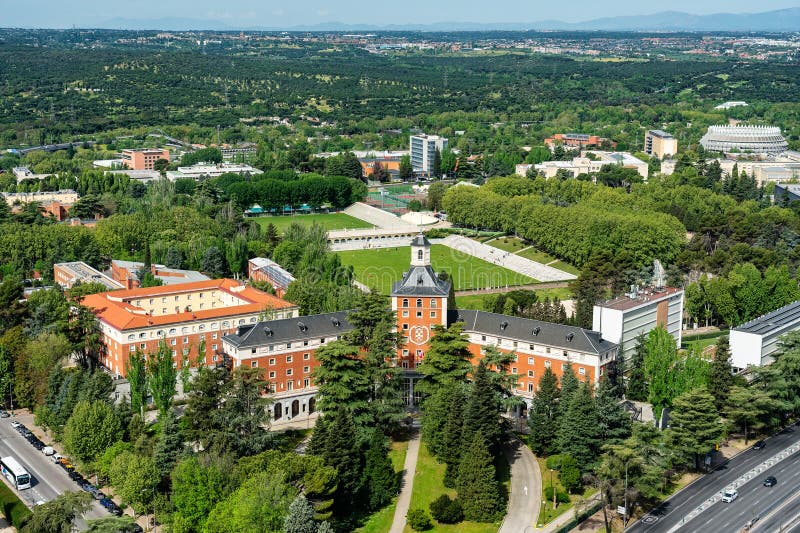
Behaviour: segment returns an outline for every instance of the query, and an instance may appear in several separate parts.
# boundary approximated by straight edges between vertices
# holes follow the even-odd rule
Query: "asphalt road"
[[[16,492],[30,508],[38,501],[49,501],[66,492],[81,490],[67,475],[64,470],[35,448],[10,425],[13,418],[0,419],[0,457],[14,456],[32,476],[32,488]],[[107,517],[111,515],[95,500],[90,510],[86,513],[85,518],[89,519]],[[82,529],[87,528],[82,519],[77,525]]]
[[[693,532],[718,532],[738,531],[755,515],[765,516],[768,512],[795,494],[800,486],[800,452],[797,452],[757,476],[739,488],[739,498],[731,504],[717,502],[681,527],[678,531]],[[738,478],[785,448],[800,441],[800,427],[793,426],[766,440],[766,447],[761,450],[748,450],[741,453],[713,472],[702,477],[674,496],[661,504],[648,515],[627,529],[628,533],[665,533],[680,525],[684,517],[709,498],[719,493]],[[776,476],[778,484],[770,489],[762,485],[764,478],[770,475]],[[777,529],[763,529],[763,531],[776,531]]]

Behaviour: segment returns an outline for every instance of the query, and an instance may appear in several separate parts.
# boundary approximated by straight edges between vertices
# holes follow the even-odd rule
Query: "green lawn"
[[[569,273],[576,275],[579,275],[581,271],[576,267],[560,260],[548,266],[552,267],[563,271]]]
[[[682,337],[682,348],[689,349],[689,350],[694,349],[701,351],[708,346],[717,344],[719,337],[730,334],[727,330],[725,331],[721,331],[715,336],[696,338],[698,336],[686,335]]]
[[[486,295],[484,294],[476,294],[474,295],[456,296],[456,304],[459,309],[464,309],[483,310],[483,301]]]
[[[444,246],[433,244],[431,252],[433,268],[438,272],[444,271],[453,276],[456,290],[504,286],[512,286],[535,283],[536,280]],[[405,247],[349,251],[337,252],[343,264],[353,266],[357,280],[386,294],[390,293],[392,283],[399,281],[410,265],[410,247]]]
[[[362,527],[357,529],[355,533],[388,533],[392,525],[396,507],[396,498],[394,498],[391,504],[384,508],[373,514]],[[389,456],[396,472],[401,476],[404,469],[405,458],[408,447],[408,440],[403,441],[393,441],[389,452]]]
[[[544,252],[533,247],[526,250],[519,252],[517,255],[539,263],[546,264],[557,260],[557,259]]]
[[[258,217],[253,219],[265,229],[270,222],[276,227],[279,233],[282,233],[290,224],[295,223],[306,225],[310,225],[314,223],[321,225],[327,230],[331,230],[361,228],[371,228],[372,225],[361,220],[343,213],[332,213],[328,214],[308,214],[285,216],[272,216]]]
[[[503,236],[491,241],[486,242],[486,244],[504,251],[514,253],[529,246],[527,243],[516,237]]]
[[[423,509],[430,515],[429,504],[443,494],[447,494],[453,499],[456,495],[455,490],[444,487],[442,481],[444,475],[445,465],[437,463],[436,459],[428,452],[426,444],[421,443],[411,499],[410,509]],[[439,524],[433,521],[434,527],[428,531],[435,533],[496,533],[499,528],[500,523],[478,523],[465,521],[454,525]],[[404,533],[411,533],[412,529],[407,525]],[[501,471],[501,479],[508,475]]]

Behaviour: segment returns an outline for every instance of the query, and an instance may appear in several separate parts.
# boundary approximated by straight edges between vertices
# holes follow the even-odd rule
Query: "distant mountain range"
[[[757,13],[723,13],[707,15],[696,15],[680,12],[663,12],[650,15],[607,17],[572,23],[554,20],[549,20],[526,23],[491,23],[445,22],[427,24],[376,25],[330,22],[290,27],[266,24],[256,24],[244,26],[229,25],[218,20],[182,18],[139,19],[115,18],[102,23],[99,27],[110,29],[190,31],[195,30],[220,31],[325,31],[348,32],[403,31],[439,32],[454,31],[489,31],[562,30],[585,31],[716,31],[743,32],[751,31],[766,32],[794,32],[800,30],[800,7]]]

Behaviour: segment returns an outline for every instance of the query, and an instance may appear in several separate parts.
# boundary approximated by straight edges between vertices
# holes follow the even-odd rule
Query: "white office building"
[[[800,301],[797,301],[732,329],[730,334],[731,363],[735,371],[741,371],[750,366],[761,366],[771,364],[774,359],[772,355],[778,350],[780,337],[792,331],[800,330]]]
[[[601,333],[603,339],[620,345],[626,360],[630,360],[637,345],[637,337],[641,334],[647,334],[658,326],[663,326],[675,339],[680,347],[683,316],[684,294],[683,289],[666,287],[660,290],[649,288],[641,290],[635,289],[630,293],[594,306],[593,311],[593,330]]]
[[[410,156],[412,168],[415,173],[427,176],[431,176],[434,169],[435,152],[438,148],[440,154],[444,152],[448,146],[448,139],[438,136],[421,134],[410,136]]]

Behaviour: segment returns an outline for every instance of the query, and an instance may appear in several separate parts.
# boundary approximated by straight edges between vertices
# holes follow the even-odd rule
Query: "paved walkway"
[[[369,223],[379,228],[390,229],[406,228],[412,231],[419,231],[418,226],[410,224],[399,217],[387,211],[374,207],[362,202],[357,202],[346,208],[343,212],[348,215],[359,219]]]
[[[560,270],[490,246],[459,235],[451,235],[445,238],[432,241],[445,245],[460,252],[468,254],[513,271],[530,277],[542,282],[575,280],[577,276]]]
[[[397,501],[393,522],[389,533],[402,533],[406,524],[406,517],[410,505],[414,479],[420,444],[420,432],[419,428],[415,428],[414,433],[410,439],[405,459],[403,476],[401,488]]]
[[[543,527],[536,530],[539,533],[550,533],[560,528],[572,520],[575,516],[576,512],[581,511],[593,505],[595,501],[599,501],[600,497],[599,493],[588,499],[580,509],[576,509],[574,506],[554,519],[554,520]]]
[[[508,510],[498,533],[523,533],[530,525],[529,532],[535,525],[541,503],[542,487],[541,473],[535,457],[528,447],[515,437],[504,444],[503,450],[511,468],[511,479]]]

